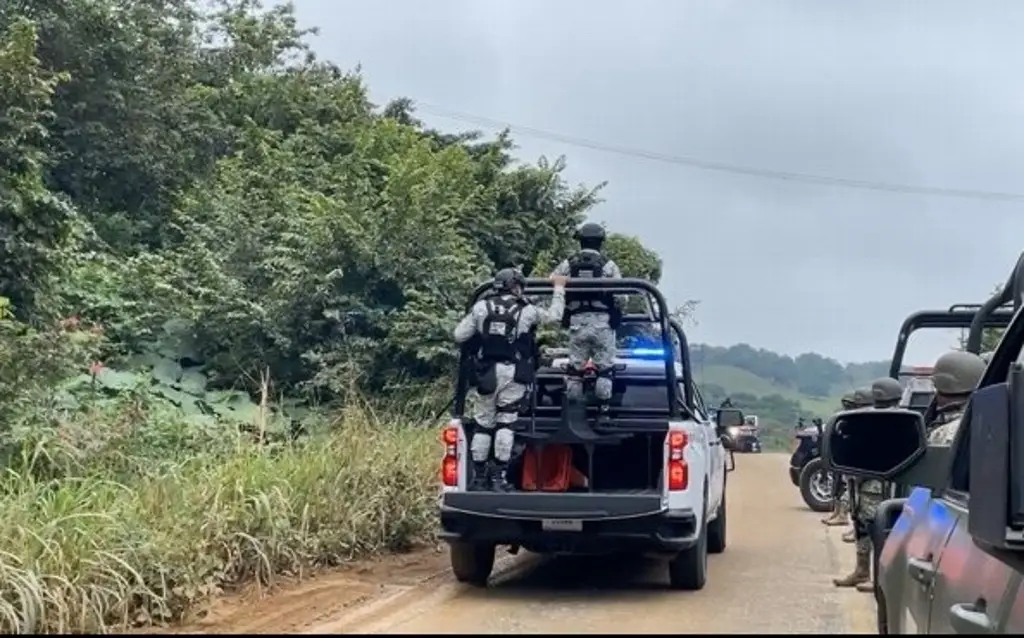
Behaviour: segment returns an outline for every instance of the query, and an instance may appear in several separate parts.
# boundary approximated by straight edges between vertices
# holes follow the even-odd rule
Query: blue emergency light
[[[638,347],[625,350],[625,356],[628,358],[653,359],[663,359],[665,356],[665,350],[662,348],[654,348]]]

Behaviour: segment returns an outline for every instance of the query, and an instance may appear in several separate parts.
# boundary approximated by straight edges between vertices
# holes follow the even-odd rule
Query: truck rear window
[[[628,408],[662,408],[667,410],[668,401],[667,396],[667,391],[664,385],[644,385],[628,384],[622,394],[621,407]]]

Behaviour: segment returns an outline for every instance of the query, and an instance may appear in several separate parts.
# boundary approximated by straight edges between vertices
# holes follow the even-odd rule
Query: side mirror
[[[1010,366],[1007,382],[990,385],[974,392],[969,408],[970,430],[960,434],[969,436],[969,476],[952,476],[957,483],[967,484],[971,498],[968,519],[968,532],[982,545],[1010,551],[1024,551],[1024,466],[1019,465],[1024,458],[1024,369],[1019,362]]]
[[[916,462],[926,449],[925,427],[921,415],[916,412],[900,409],[858,409],[838,413],[825,426],[822,438],[822,457],[830,468],[850,477],[889,480],[898,475]]]
[[[741,410],[732,408],[722,408],[717,410],[715,417],[716,429],[716,433],[722,441],[724,448],[729,451],[735,451],[739,448],[737,438],[739,434],[739,428],[743,426],[744,422],[744,415]]]
[[[722,408],[717,410],[715,417],[716,426],[722,429],[737,426],[743,426],[745,416],[741,410],[733,408]]]

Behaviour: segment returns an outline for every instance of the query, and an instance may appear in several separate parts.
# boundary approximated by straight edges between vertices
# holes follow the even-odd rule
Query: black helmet
[[[492,287],[496,292],[512,292],[516,286],[523,286],[525,283],[525,278],[520,271],[514,268],[503,268],[496,273],[493,280]]]
[[[589,222],[582,225],[575,233],[575,238],[581,241],[603,242],[606,236],[604,228],[600,224]]]

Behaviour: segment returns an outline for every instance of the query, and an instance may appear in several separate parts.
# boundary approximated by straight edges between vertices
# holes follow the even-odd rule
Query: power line
[[[826,186],[836,186],[877,191],[1002,202],[1024,202],[1024,194],[1007,192],[921,186],[775,170],[744,166],[609,144],[484,117],[421,102],[414,102],[416,110],[441,118],[497,129],[509,129],[521,135],[553,141],[572,146],[703,170]]]

